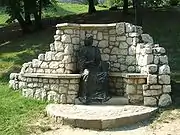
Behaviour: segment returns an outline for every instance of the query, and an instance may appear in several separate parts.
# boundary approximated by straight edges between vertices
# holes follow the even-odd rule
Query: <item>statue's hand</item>
[[[84,69],[83,73],[82,74],[83,80],[87,81],[88,76],[89,74],[89,70],[88,69]]]

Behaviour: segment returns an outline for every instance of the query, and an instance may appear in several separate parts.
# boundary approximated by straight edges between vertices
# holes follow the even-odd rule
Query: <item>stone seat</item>
[[[77,98],[76,98],[78,94],[79,88],[79,84],[81,76],[81,74],[54,74],[34,73],[26,73],[21,76],[24,77],[27,79],[28,86],[29,87],[25,88],[26,93],[27,93],[27,89],[45,89],[45,91],[51,91],[47,96],[48,100],[50,100],[57,101],[53,98],[58,98],[58,95],[61,96],[61,101],[56,102],[60,103],[81,104]],[[121,83],[117,81],[115,85],[120,85],[121,87],[122,88],[118,87],[115,89],[122,89],[123,93],[124,94],[114,96],[104,105],[122,105],[131,103],[134,104],[138,103],[142,104],[143,97],[142,94],[137,94],[138,90],[142,90],[142,84],[145,84],[147,76],[146,74],[136,73],[127,73],[111,72],[109,73],[110,79],[116,78],[116,80],[121,78],[122,82]],[[47,85],[48,83],[49,87],[47,90],[46,85],[46,83]],[[35,94],[36,98],[39,96]],[[58,94],[57,96],[55,92],[59,93]],[[34,95],[28,94],[29,95],[33,96],[34,98]],[[110,86],[110,90],[111,92],[111,88]],[[64,96],[64,100],[62,99]]]

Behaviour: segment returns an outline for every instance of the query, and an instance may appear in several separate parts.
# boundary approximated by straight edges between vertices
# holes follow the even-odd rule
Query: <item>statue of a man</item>
[[[85,104],[89,104],[93,102],[104,102],[108,100],[109,99],[108,92],[108,71],[109,65],[101,60],[101,56],[100,51],[98,47],[92,46],[93,42],[93,36],[91,35],[86,37],[84,42],[85,46],[79,50],[78,59],[80,71],[81,75],[82,73],[81,85],[79,94],[79,98],[81,102]]]

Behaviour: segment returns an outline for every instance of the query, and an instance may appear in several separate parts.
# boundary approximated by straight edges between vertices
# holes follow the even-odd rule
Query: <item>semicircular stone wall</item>
[[[141,95],[142,101],[146,105],[158,105],[161,100],[161,104],[169,104],[172,102],[169,93],[171,92],[170,77],[170,68],[168,64],[168,58],[166,54],[166,50],[158,44],[154,44],[151,36],[147,34],[143,34],[142,27],[123,22],[119,23],[105,24],[75,24],[67,23],[59,24],[55,27],[57,27],[56,33],[54,37],[54,43],[50,44],[50,50],[43,54],[39,54],[38,58],[34,59],[30,62],[24,63],[20,72],[18,75],[12,74],[10,76],[10,85],[15,89],[21,88],[27,86],[27,78],[22,77],[25,74],[31,74],[35,73],[44,74],[78,74],[77,55],[78,51],[84,44],[85,34],[92,34],[94,40],[92,45],[97,46],[100,48],[102,60],[110,63],[110,72],[133,73],[146,74],[147,78],[144,82],[139,89],[141,89]],[[124,87],[128,88],[128,90],[131,90],[130,95],[134,88],[129,84],[124,86],[122,79],[112,78],[110,84],[116,86],[115,90],[110,90],[118,95],[124,95],[128,91],[123,91]],[[37,87],[40,92],[39,88],[43,88],[40,86]],[[137,97],[139,97],[138,93],[136,93]],[[46,98],[48,95],[46,91]],[[77,79],[76,81],[77,85],[78,83]],[[68,84],[67,87],[71,87]],[[115,81],[115,84],[112,83]],[[44,81],[42,80],[40,83]],[[25,92],[27,92],[27,88]]]

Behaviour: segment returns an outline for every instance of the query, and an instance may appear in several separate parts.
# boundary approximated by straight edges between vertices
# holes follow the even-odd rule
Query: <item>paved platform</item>
[[[92,103],[90,104],[97,105],[125,105],[129,104],[128,98],[127,97],[123,97],[118,96],[114,97],[113,97],[107,101],[103,103]],[[82,105],[82,104],[77,97],[75,100],[75,104],[78,105]]]
[[[76,127],[92,129],[99,129],[114,128],[122,126],[131,124],[144,120],[148,118],[156,112],[157,108],[153,107],[138,106],[132,105],[113,106],[107,105],[67,105],[59,104],[49,104],[46,108],[47,114],[52,117],[57,121],[61,121],[65,125],[70,125]]]

